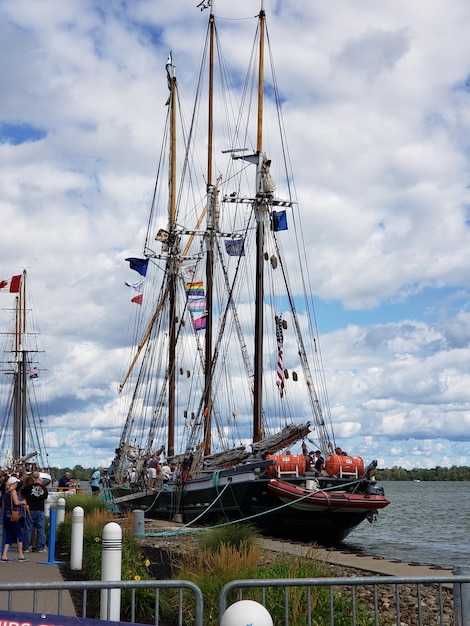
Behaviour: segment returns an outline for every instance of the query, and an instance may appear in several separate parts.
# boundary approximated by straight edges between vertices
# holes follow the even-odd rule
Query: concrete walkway
[[[11,583],[15,583],[27,586],[28,583],[64,583],[58,564],[48,563],[48,553],[26,553],[30,561],[18,562],[17,557],[16,545],[12,545],[9,551],[9,562],[0,562],[0,610],[41,613],[55,615],[59,613],[59,605],[61,615],[76,616],[76,612],[69,591],[63,590],[59,596],[58,590],[41,590],[35,594],[32,590],[12,590]]]
[[[423,565],[416,563],[408,563],[396,560],[392,560],[374,556],[357,554],[339,549],[329,549],[303,544],[295,544],[280,540],[262,539],[262,545],[264,549],[305,557],[309,554],[316,560],[330,564],[351,568],[380,575],[402,577],[419,577],[452,576],[452,570],[434,566]]]

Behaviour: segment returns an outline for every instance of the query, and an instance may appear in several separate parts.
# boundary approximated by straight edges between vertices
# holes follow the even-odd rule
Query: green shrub
[[[238,549],[251,546],[259,539],[259,533],[256,528],[249,524],[238,523],[236,524],[220,525],[201,533],[198,537],[198,543],[200,548],[212,552],[216,552],[222,544],[226,546],[231,546]]]
[[[65,511],[73,511],[74,507],[80,506],[84,511],[85,517],[91,512],[96,510],[103,511],[107,510],[107,503],[99,498],[94,497],[90,495],[82,494],[77,494],[73,495],[68,495],[63,498],[66,504]]]

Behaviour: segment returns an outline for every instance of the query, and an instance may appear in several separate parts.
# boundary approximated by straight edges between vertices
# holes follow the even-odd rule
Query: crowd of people
[[[164,461],[162,462],[159,454],[154,454],[148,461],[143,473],[139,473],[136,467],[132,467],[127,474],[127,481],[133,490],[137,490],[144,486],[148,489],[158,491],[162,489],[166,483],[182,478],[183,482],[185,481],[185,473],[189,472],[180,463]],[[313,471],[317,476],[326,475],[325,462],[323,454],[320,450],[312,451],[308,451],[306,443],[302,444],[302,452],[306,460],[306,467],[308,471]],[[334,454],[338,456],[349,456],[339,447],[334,448]]]
[[[147,489],[152,490],[161,490],[166,483],[177,480],[181,473],[180,464],[175,462],[170,463],[166,460],[162,462],[160,456],[156,454],[150,458],[147,464],[144,479]],[[142,478],[135,467],[133,467],[128,471],[127,480],[130,484],[132,489],[137,489]]]
[[[33,552],[43,553],[47,551],[46,524],[45,506],[49,495],[49,491],[40,472],[14,472],[9,469],[0,470],[0,506],[2,525],[2,541],[0,562],[7,562],[12,560],[9,555],[9,551],[12,544],[17,544],[18,562],[25,562],[29,560],[28,553]],[[93,497],[97,497],[100,492],[101,477],[106,470],[98,467],[93,473],[90,479],[90,485]],[[70,471],[65,471],[57,484],[59,489],[69,489],[74,487],[78,484],[78,480],[72,477]]]
[[[2,474],[0,486],[2,513],[2,523],[3,531],[1,561],[5,562],[10,560],[9,553],[10,546],[16,542],[18,551],[18,562],[24,562],[30,559],[25,553],[34,551],[41,552],[46,552],[45,513],[45,503],[48,497],[48,491],[39,472],[28,473],[24,471],[16,475],[7,471]]]

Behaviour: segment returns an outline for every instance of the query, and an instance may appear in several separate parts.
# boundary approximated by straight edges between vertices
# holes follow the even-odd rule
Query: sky
[[[470,158],[470,5],[467,0],[394,1],[300,0],[293,2],[264,0],[299,198],[305,210],[318,324],[337,442],[348,451],[379,460],[380,467],[424,467],[470,465],[469,162]],[[208,17],[195,0],[100,0],[0,0],[0,280],[26,270],[45,349],[47,373],[48,448],[51,465],[107,466],[120,439],[116,415],[122,411],[117,389],[129,348],[124,345],[133,306],[124,282],[135,278],[123,259],[141,255],[168,89],[163,67],[172,49],[180,82],[191,93]],[[244,29],[244,18],[253,18],[261,8],[258,0],[216,0],[219,28],[238,19],[242,27],[236,46],[250,45],[254,26]],[[11,308],[13,296],[0,292],[0,309]],[[6,328],[8,311],[0,311],[1,332]]]

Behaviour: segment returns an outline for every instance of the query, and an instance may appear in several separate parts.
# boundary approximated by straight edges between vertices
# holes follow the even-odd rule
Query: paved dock
[[[316,560],[329,564],[341,566],[380,575],[402,577],[421,577],[452,576],[452,570],[430,565],[425,565],[413,562],[409,563],[370,555],[363,555],[337,549],[329,549],[301,543],[297,544],[280,540],[268,539],[262,539],[262,545],[264,549],[305,557],[309,555]]]
[[[30,559],[25,562],[19,562],[15,544],[9,550],[10,561],[6,562],[0,562],[0,610],[41,613],[54,615],[59,613],[59,595],[57,590],[42,590],[34,595],[34,591],[24,590],[15,590],[11,593],[8,592],[9,583],[49,583],[64,582],[58,565],[48,561],[48,553],[39,553],[35,552],[24,554]],[[70,616],[77,616],[69,591],[65,590],[61,592],[60,603],[60,614]]]

